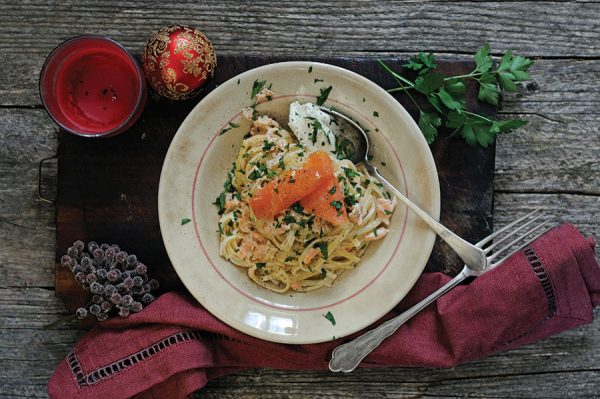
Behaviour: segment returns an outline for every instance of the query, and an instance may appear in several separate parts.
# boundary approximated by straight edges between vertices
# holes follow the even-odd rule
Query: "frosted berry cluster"
[[[122,317],[126,317],[131,313],[140,312],[144,306],[152,302],[155,298],[153,292],[159,288],[158,280],[148,278],[148,267],[139,261],[136,256],[121,250],[118,245],[100,244],[92,241],[87,244],[87,253],[85,242],[78,240],[68,249],[67,254],[62,256],[61,261],[62,265],[69,268],[74,274],[76,279],[84,288],[92,293],[91,301],[88,306],[77,309],[76,314],[77,318],[84,319],[91,313],[100,321],[106,320],[113,311]]]

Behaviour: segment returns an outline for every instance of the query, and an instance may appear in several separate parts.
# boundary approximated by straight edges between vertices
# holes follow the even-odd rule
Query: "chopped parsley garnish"
[[[332,89],[332,86],[328,86],[330,87],[320,89],[320,94],[317,98],[316,102],[319,106],[323,105],[326,101]]]
[[[382,166],[386,166],[386,163],[382,161],[381,164]]]
[[[255,97],[257,94],[261,92],[264,87],[266,83],[266,80],[260,81],[258,79],[254,81],[251,95],[251,99]]]
[[[238,79],[237,82],[238,86],[240,83],[240,79]]]
[[[223,135],[224,134],[233,128],[229,127],[227,128],[222,129],[220,133],[219,134],[219,135]]]
[[[332,195],[336,192],[337,187],[335,186],[334,186],[329,190],[329,194],[333,194]]]
[[[218,223],[218,231],[220,235],[221,235],[225,234],[223,232],[222,225],[219,221]]]
[[[317,138],[318,131],[323,129],[323,127],[319,120],[314,120],[312,125],[313,129],[311,136],[311,140],[313,144],[316,142]]]
[[[297,260],[297,258],[292,256],[288,256],[284,261],[284,262],[288,262]]]
[[[327,271],[323,268],[321,268],[320,273],[321,271],[320,278],[321,279],[325,279],[327,275]]]
[[[363,96],[362,101],[363,102],[367,101],[366,100]]]
[[[376,111],[374,111],[373,114],[374,117],[379,117],[379,113]]]
[[[340,136],[336,142],[336,147],[334,152],[337,159],[346,159],[350,158],[354,155],[355,149],[354,144],[349,140]]]
[[[351,168],[342,167],[342,168],[344,171],[346,176],[350,179],[359,176],[358,172]]]
[[[283,170],[285,170],[285,167],[284,156],[281,156],[279,159],[278,164],[279,168]]]
[[[296,223],[296,218],[291,215],[286,213],[286,214],[283,218],[283,222],[284,222],[289,225],[289,224]]]
[[[321,253],[322,253],[323,259],[327,260],[328,258],[328,248],[327,243],[323,242],[319,242],[319,243],[314,244],[314,246],[312,247],[320,249]]]
[[[384,210],[385,214],[387,215],[391,215],[392,213],[392,211],[386,210]]]
[[[325,317],[334,327],[336,324],[336,323],[335,319],[333,315],[329,310],[327,313],[322,316]]]
[[[266,263],[264,262],[260,262],[255,264],[257,269],[258,269],[262,268],[266,266]]]
[[[297,202],[291,206],[291,208],[292,210],[300,214],[303,214],[304,210],[304,208]]]
[[[373,155],[369,154],[368,153],[367,158],[369,161],[373,160]]]
[[[233,123],[234,122],[229,122],[229,126],[232,128],[237,128],[241,125],[237,124]]]
[[[319,82],[324,82],[324,80],[322,79],[314,79],[314,84],[315,84]]]
[[[343,204],[339,201],[335,200],[337,201],[333,201],[329,204],[332,206],[337,210],[339,211],[342,208]]]
[[[347,207],[351,207],[358,202],[353,194],[349,194],[344,196],[344,201]]]
[[[383,192],[384,196],[388,199],[391,199],[391,194],[389,192],[385,191]]]
[[[213,204],[217,206],[219,210],[218,213],[220,215],[224,213],[225,207],[226,197],[226,193],[224,192],[222,192],[216,199],[214,203]]]
[[[269,151],[273,148],[275,144],[266,140],[263,140],[263,144],[262,149],[264,152],[268,152]]]
[[[183,218],[182,220],[181,218],[181,224],[182,226],[191,222],[191,219],[187,218]]]
[[[232,184],[232,178],[233,180],[232,172],[234,171],[229,171],[227,175],[227,178],[224,184],[224,188],[226,192],[230,192],[232,193],[236,192],[236,190],[234,186]]]
[[[312,73],[313,67],[311,66],[309,66],[308,71],[308,73]]]
[[[260,171],[258,169],[255,169],[249,174],[248,178],[251,180],[256,180],[263,176],[262,175]]]
[[[246,139],[251,137],[252,136],[250,132],[246,133],[243,137],[243,139]]]

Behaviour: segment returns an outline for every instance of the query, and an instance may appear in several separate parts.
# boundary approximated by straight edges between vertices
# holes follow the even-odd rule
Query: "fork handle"
[[[377,178],[389,192],[390,191],[409,208],[415,213],[434,231],[449,245],[462,260],[465,264],[469,265],[472,269],[479,270],[484,269],[487,264],[485,253],[481,249],[477,248],[463,239],[441,224],[409,199],[401,192],[384,178],[379,172],[376,167],[371,164],[367,161],[363,161],[369,173]]]
[[[438,298],[449,291],[469,276],[469,270],[465,267],[459,274],[443,286],[412,307],[396,317],[385,322],[376,328],[367,332],[351,341],[338,346],[333,350],[331,359],[329,363],[329,369],[333,372],[350,372],[354,370],[364,358],[379,346],[385,339],[391,335],[401,326],[411,318]]]

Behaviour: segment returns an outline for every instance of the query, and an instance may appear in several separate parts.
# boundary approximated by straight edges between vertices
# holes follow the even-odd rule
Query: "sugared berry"
[[[63,255],[61,258],[60,262],[62,266],[70,268],[73,264],[74,262],[70,255]]]
[[[78,308],[75,313],[77,318],[79,319],[83,319],[87,317],[88,313],[87,309],[83,308]]]
[[[97,315],[96,316],[98,321],[106,321],[104,320],[108,319],[108,313],[106,312],[101,312]]]
[[[69,247],[67,251],[67,255],[68,255],[72,258],[77,258],[79,254],[79,252],[76,247],[71,246],[73,247]]]
[[[86,276],[86,282],[91,284],[92,283],[97,281],[97,277],[95,273],[88,273]]]
[[[73,243],[73,247],[75,247],[80,254],[84,249],[85,245],[83,241],[79,240],[78,240]]]
[[[122,299],[122,295],[117,292],[116,292],[112,294],[111,293],[110,300],[111,302],[116,305],[121,303]]]
[[[131,310],[136,313],[141,311],[143,308],[143,307],[142,303],[135,301],[134,301],[131,306]]]
[[[83,271],[82,267],[80,266],[82,265],[76,264],[75,264],[72,269],[71,269],[74,274],[76,274]]]
[[[135,269],[136,272],[141,275],[147,273],[147,267],[146,265],[142,263],[138,263]]]
[[[102,261],[102,260],[104,257],[104,252],[101,248],[97,248],[93,253],[94,260],[98,261]]]
[[[117,262],[122,264],[126,262],[128,254],[125,251],[121,251],[116,254],[115,259]]]
[[[131,305],[133,301],[133,299],[131,295],[124,295],[121,300],[121,304],[127,306]]]
[[[130,277],[126,277],[123,281],[123,286],[128,289],[130,289],[135,285],[134,280],[134,279]]]
[[[96,282],[92,282],[90,285],[90,292],[92,292],[94,294],[102,294],[103,292],[103,287],[100,283]]]
[[[91,304],[89,308],[89,312],[94,315],[98,315],[101,311],[100,305],[96,304]]]
[[[86,257],[85,257],[83,258],[82,258],[80,263],[83,270],[87,272],[89,272],[89,271],[92,266],[92,261],[90,258]]]
[[[88,244],[88,252],[92,253],[96,250],[95,249],[99,248],[99,247],[98,243],[94,241],[90,241]]]
[[[104,251],[110,247],[109,244],[105,243],[102,243],[100,246],[100,248]]]
[[[135,287],[140,287],[142,286],[144,282],[142,278],[143,277],[138,276],[134,276],[136,277],[133,277],[133,283]]]
[[[113,306],[111,302],[105,301],[103,301],[100,305],[102,312],[106,312],[107,313],[111,310]]]
[[[75,277],[78,282],[82,284],[85,283],[86,279],[86,274],[82,272],[80,272],[76,274]]]
[[[104,301],[104,297],[103,299],[102,295],[95,294],[94,296],[93,294],[91,301],[92,303],[99,304],[103,302]]]
[[[126,262],[128,266],[133,266],[137,264],[137,256],[132,254],[128,256]]]
[[[119,316],[123,317],[127,317],[130,313],[130,312],[129,308],[125,307],[121,307],[119,310]]]
[[[100,281],[106,280],[107,276],[107,270],[103,268],[100,268],[96,270],[96,274],[99,280],[102,280]]]
[[[113,283],[118,282],[120,279],[121,272],[117,269],[111,269],[107,274],[107,280]]]
[[[111,295],[116,292],[116,288],[114,285],[110,284],[105,284],[103,288],[103,292],[105,296],[110,297],[110,295]]]
[[[147,293],[143,295],[142,299],[142,303],[147,304],[151,303],[155,298],[152,294],[148,293]]]
[[[144,294],[144,290],[143,287],[133,287],[131,290],[134,295],[139,296]]]

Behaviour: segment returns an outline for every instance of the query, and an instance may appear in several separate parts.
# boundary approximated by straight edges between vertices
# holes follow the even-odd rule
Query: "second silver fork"
[[[510,256],[532,242],[548,230],[547,226],[551,219],[547,219],[530,228],[530,226],[544,216],[543,212],[536,215],[539,210],[535,210],[480,241],[475,246],[483,249],[487,257],[489,267],[484,270],[474,270],[465,265],[459,274],[439,289],[400,315],[383,323],[378,327],[369,331],[349,342],[336,347],[333,352],[329,365],[329,369],[334,372],[352,372],[365,357],[375,349],[388,337],[407,321],[427,306],[469,277],[478,276],[501,263]],[[520,223],[523,223],[504,236],[486,247],[494,238],[514,227]],[[511,241],[499,248],[499,245],[509,240]]]

